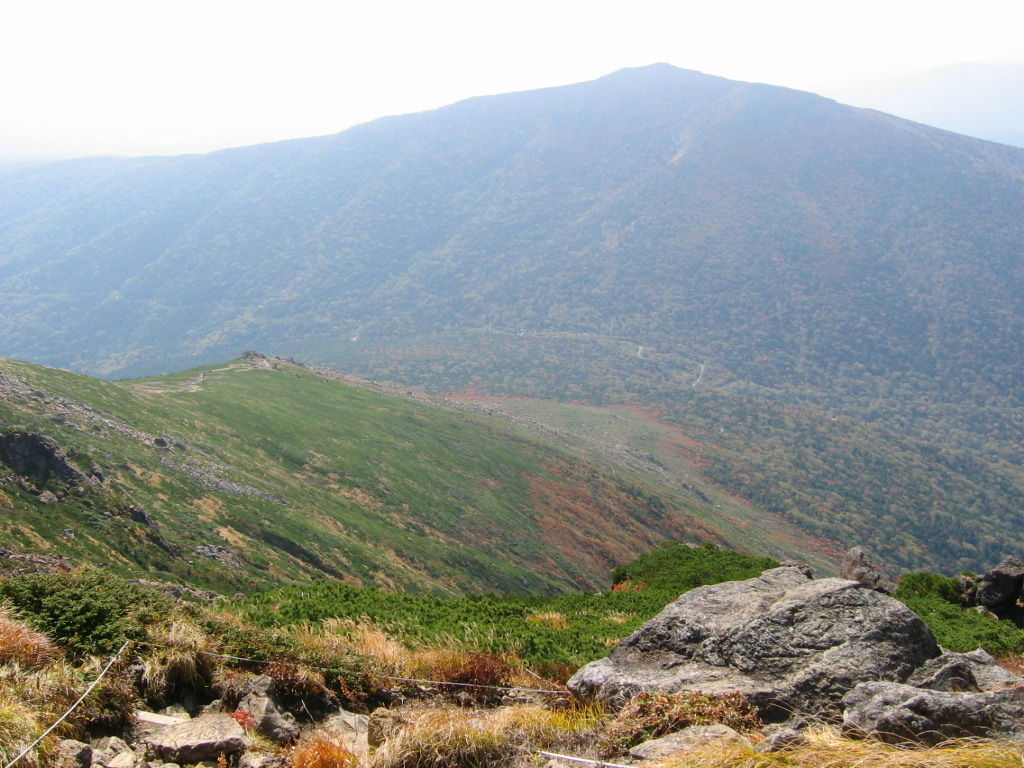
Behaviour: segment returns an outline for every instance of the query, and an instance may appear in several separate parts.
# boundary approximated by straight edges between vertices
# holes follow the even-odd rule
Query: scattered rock
[[[630,749],[629,753],[631,757],[644,760],[655,760],[695,750],[712,743],[726,741],[750,745],[750,741],[730,727],[723,725],[712,725],[708,726],[692,726],[671,734],[645,742]]]
[[[785,720],[795,713],[830,716],[840,714],[842,697],[858,683],[877,680],[902,682],[925,661],[941,653],[929,628],[901,602],[851,581],[832,578],[811,580],[796,567],[770,569],[754,579],[700,587],[685,594],[615,647],[610,657],[586,665],[571,678],[567,686],[579,696],[599,698],[618,706],[639,691],[702,691],[708,693],[740,692],[746,695],[768,722]]]
[[[246,752],[238,759],[237,768],[284,768],[287,764],[286,758],[280,756],[264,754],[256,752]]]
[[[326,719],[323,724],[324,728],[338,734],[351,733],[364,733],[368,731],[370,716],[349,712],[342,709],[335,714]]]
[[[132,752],[123,752],[104,762],[105,768],[135,768],[138,764],[137,756]]]
[[[1024,739],[1024,689],[1015,688],[979,693],[933,691],[902,684],[882,682],[870,682],[858,685],[845,698],[846,710],[843,717],[843,730],[845,734],[864,735],[889,743],[918,743],[931,746],[953,739],[998,737]]]
[[[192,720],[161,729],[145,737],[144,741],[152,747],[159,756],[166,760],[181,763],[194,763],[206,760],[215,760],[222,754],[232,755],[243,751],[251,747],[251,742],[239,724],[228,715],[203,715]]]
[[[840,566],[839,577],[858,582],[869,589],[884,592],[889,591],[884,583],[881,572],[869,558],[861,547],[855,546],[845,553]]]
[[[90,745],[76,740],[66,739],[60,742],[57,749],[58,768],[90,768],[93,763],[93,751]]]
[[[768,733],[765,739],[756,745],[755,751],[761,753],[779,752],[786,751],[809,744],[809,740],[804,733],[792,728],[779,728]]]
[[[283,744],[297,739],[300,733],[296,720],[281,704],[276,695],[276,689],[272,678],[266,675],[261,675],[250,684],[249,693],[239,702],[238,709],[246,711],[251,715],[260,734],[279,744]]]
[[[397,713],[383,707],[379,707],[370,714],[367,729],[367,742],[370,747],[380,747],[385,741],[402,727],[407,721]]]

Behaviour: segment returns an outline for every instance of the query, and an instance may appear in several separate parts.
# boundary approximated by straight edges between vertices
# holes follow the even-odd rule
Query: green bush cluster
[[[894,594],[929,625],[941,646],[957,652],[968,652],[980,647],[996,656],[1024,652],[1024,631],[1009,620],[1001,620],[993,614],[964,607],[964,590],[959,580],[928,573],[912,573],[902,576]]]
[[[366,619],[393,634],[419,644],[451,640],[493,654],[516,653],[533,667],[546,670],[573,669],[607,654],[611,645],[627,635],[685,591],[701,585],[754,577],[778,562],[720,549],[710,545],[695,548],[675,542],[669,542],[614,572],[617,588],[601,593],[576,593],[554,597],[511,595],[484,595],[452,599],[419,595],[388,593],[333,583],[318,583],[284,588],[250,596],[239,609],[246,620],[257,626],[268,628],[318,622],[331,617]],[[544,616],[560,616],[557,622],[546,621]]]
[[[143,641],[146,637],[146,626],[174,610],[173,602],[158,592],[135,582],[116,577],[97,569],[87,569],[65,573],[24,576],[0,581],[0,601],[7,601],[15,607],[21,616],[38,630],[47,633],[71,656],[108,655],[115,651],[127,640]]]

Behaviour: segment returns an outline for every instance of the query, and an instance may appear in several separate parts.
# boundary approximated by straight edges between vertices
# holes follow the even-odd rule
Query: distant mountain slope
[[[581,85],[471,100],[432,112],[385,119],[328,137],[188,157],[68,161],[0,176],[0,334],[3,354],[105,375],[135,375],[226,358],[245,348],[273,349],[319,362],[344,363],[370,355],[366,368],[435,334],[574,333],[651,346],[661,353],[689,358],[688,373],[702,360],[764,386],[829,388],[837,377],[865,394],[882,395],[896,377],[936,397],[997,396],[1019,401],[1024,362],[1017,325],[1024,316],[1021,253],[1024,225],[1024,152],[974,141],[785,89],[738,83],[661,65],[622,72]]]
[[[642,405],[688,438],[709,479],[838,548],[874,538],[889,561],[904,567],[983,568],[999,542],[1018,541],[1024,487],[1024,150],[971,139],[787,89],[734,82],[657,64],[574,86],[469,100],[437,111],[380,120],[333,136],[187,157],[69,161],[25,168],[0,177],[0,353],[110,377],[143,375],[226,359],[248,347],[436,390]]]
[[[0,361],[0,547],[14,552],[69,556],[132,574],[232,591],[308,578],[327,578],[355,584],[446,593],[486,591],[545,592],[606,587],[607,571],[666,539],[746,543],[727,533],[735,528],[696,493],[674,491],[624,471],[612,471],[573,452],[480,416],[385,393],[330,372],[254,356],[228,364],[161,378],[117,384],[8,360]],[[800,555],[800,550],[763,543],[778,554]],[[0,565],[19,565],[3,552]]]
[[[964,63],[899,77],[838,84],[824,87],[824,92],[842,102],[875,109],[925,124],[967,135],[1024,148],[1024,64],[994,64]]]

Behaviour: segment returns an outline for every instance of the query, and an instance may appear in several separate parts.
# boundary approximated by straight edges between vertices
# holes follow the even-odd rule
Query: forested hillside
[[[1024,492],[1023,457],[1024,150],[973,140],[796,91],[735,82],[657,64],[574,86],[469,100],[438,111],[379,120],[333,136],[186,157],[80,160],[15,169],[0,178],[0,353],[109,377],[146,375],[232,357],[248,347],[439,391],[641,406],[694,441],[707,479],[795,525],[834,550],[866,540],[896,567],[982,568],[1007,548],[1019,549]]]

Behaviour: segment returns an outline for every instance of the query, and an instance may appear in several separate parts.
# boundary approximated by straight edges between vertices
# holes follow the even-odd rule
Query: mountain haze
[[[898,567],[983,568],[1024,543],[1024,400],[1024,150],[965,137],[804,93],[654,65],[572,86],[474,99],[427,113],[388,118],[330,136],[186,157],[77,160],[14,169],[0,178],[0,354],[108,377],[140,376],[228,359],[249,347],[432,390],[635,406],[677,431],[707,479],[797,526],[831,551],[866,541]]]

